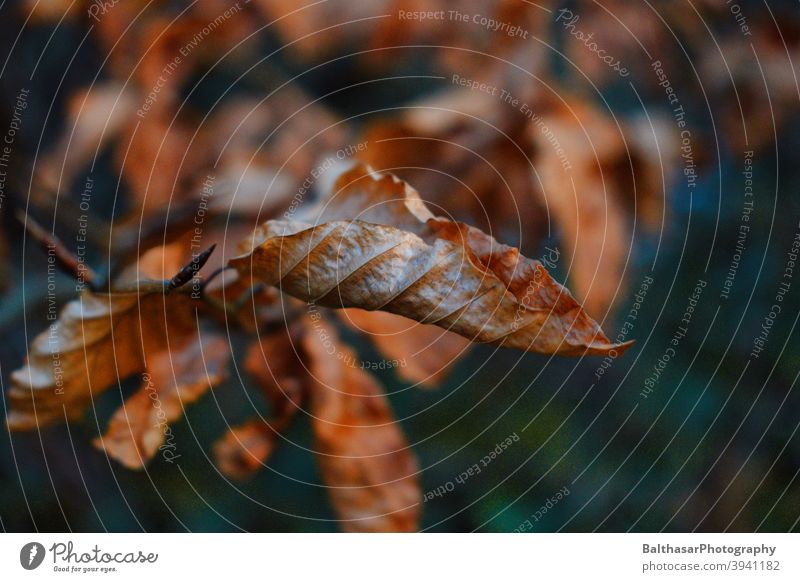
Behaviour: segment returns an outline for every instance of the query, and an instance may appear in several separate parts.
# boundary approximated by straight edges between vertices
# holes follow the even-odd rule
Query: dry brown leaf
[[[111,418],[106,435],[94,441],[95,446],[127,467],[133,469],[141,468],[156,455],[163,442],[171,437],[170,423],[181,417],[185,406],[197,400],[210,388],[222,380],[229,353],[227,341],[220,336],[210,336],[201,341],[199,336],[186,338],[181,342],[169,346],[169,351],[165,350],[147,355],[146,372],[143,386],[118,409]],[[170,444],[170,455],[175,458],[174,445]],[[151,325],[148,321],[141,325]]]
[[[367,372],[354,365],[355,358],[351,349],[339,340],[333,328],[318,311],[303,318],[301,326],[283,330],[261,338],[260,342],[252,345],[245,361],[245,369],[258,381],[271,404],[273,418],[268,424],[260,419],[252,419],[228,431],[213,447],[217,463],[223,473],[236,478],[246,478],[263,466],[278,444],[279,434],[287,428],[307,397],[321,472],[335,510],[345,531],[412,531],[417,528],[420,494],[415,460],[376,380]]]
[[[341,176],[329,201],[306,222],[281,220],[269,221],[257,229],[242,255],[230,261],[242,275],[254,277],[304,301],[332,307],[354,307],[370,310],[381,310],[444,328],[474,341],[550,354],[573,355],[604,355],[613,350],[623,351],[629,344],[613,345],[564,287],[554,281],[538,261],[525,258],[515,249],[502,245],[481,231],[433,215],[412,188],[392,175],[376,173],[367,167],[358,165]]]
[[[255,31],[255,16],[248,3],[236,5],[225,0],[207,0],[186,6],[163,2],[155,3],[148,0],[126,0],[107,7],[94,4],[88,9],[97,11],[96,18],[88,21],[94,26],[93,33],[101,47],[101,52],[109,57],[108,70],[116,78],[128,82],[132,81],[145,96],[158,86],[159,100],[169,99],[175,95],[180,85],[197,72],[198,65],[210,64],[226,53],[226,61],[236,58],[236,53],[227,53]]]
[[[222,473],[234,479],[245,480],[261,469],[272,454],[277,444],[277,436],[273,429],[260,418],[252,418],[240,425],[231,428],[213,445],[213,452],[216,463]]]
[[[417,481],[417,463],[378,383],[369,373],[346,363],[352,361],[353,353],[338,340],[333,329],[320,318],[307,321],[303,345],[308,356],[310,373],[312,377],[309,408],[321,472],[343,530],[351,532],[408,532],[417,530],[420,510],[421,493]],[[331,342],[342,357],[330,356]]]
[[[354,328],[367,335],[379,351],[386,359],[395,363],[395,370],[399,377],[427,388],[435,387],[446,377],[455,363],[468,353],[471,343],[465,338],[432,325],[424,325],[409,319],[386,312],[355,309],[344,309],[339,312],[341,318]]]
[[[134,293],[101,295],[84,292],[79,298],[67,304],[56,321],[33,341],[24,367],[11,374],[12,387],[9,392],[11,408],[7,419],[11,429],[31,429],[64,418],[64,409],[70,418],[80,415],[91,400],[120,380],[145,369],[145,350],[153,346],[163,347],[166,330],[184,330],[194,325],[193,310],[186,297],[179,295],[147,294],[140,296]]]
[[[543,122],[563,149],[563,154],[549,142],[540,129],[531,124],[530,130],[541,141],[540,154],[537,167],[547,208],[558,226],[564,250],[562,256],[569,272],[570,282],[590,313],[602,317],[618,293],[630,249],[630,230],[615,179],[618,173],[618,161],[627,159],[623,136],[613,122],[582,101],[576,99],[559,109],[543,116]]]
[[[564,90],[551,80],[545,90],[546,75],[539,73],[536,80],[508,67],[494,71],[486,80],[487,92],[458,87],[419,101],[395,119],[371,124],[365,134],[371,145],[360,157],[380,170],[394,172],[417,187],[434,212],[468,222],[499,238],[507,239],[524,250],[536,252],[546,234],[556,232],[563,246],[572,288],[589,313],[599,317],[607,313],[618,293],[631,245],[632,223],[637,220],[637,232],[651,231],[661,226],[664,208],[664,168],[669,164],[675,136],[657,119],[648,119],[647,125],[613,118],[586,98]],[[502,97],[501,89],[520,102],[514,106]]]
[[[145,18],[132,22],[133,31],[116,38],[117,42],[121,40],[128,51],[142,58],[131,63],[134,77],[146,95],[158,85],[158,100],[175,97],[182,84],[196,72],[198,67],[213,66],[216,60],[226,54],[227,59],[235,58],[228,52],[255,30],[252,14],[247,3],[230,3],[225,0],[207,0],[193,4],[188,10],[180,12],[170,7],[156,5],[148,7]],[[124,71],[117,70],[118,75]]]
[[[130,122],[116,151],[116,162],[130,189],[133,207],[130,212],[134,215],[166,207],[200,189],[195,187],[206,161],[202,148],[192,146],[192,131],[186,121],[181,117],[172,118],[169,109],[160,109],[151,112],[142,119],[136,117]]]
[[[571,285],[589,313],[597,317],[605,315],[620,293],[633,242],[634,220],[639,232],[653,231],[662,226],[664,207],[662,167],[670,164],[677,146],[674,133],[656,115],[645,122],[633,120],[621,123],[608,117],[604,112],[580,96],[563,93],[564,101],[541,115],[542,126],[531,125],[529,130],[538,142],[539,155],[536,166],[542,187],[542,196],[549,212],[560,231],[560,239],[565,250],[561,254]]]
[[[256,380],[271,404],[273,418],[268,424],[260,418],[251,419],[236,427],[231,427],[227,432],[214,446],[215,459],[221,471],[232,478],[244,479],[261,468],[275,449],[279,433],[287,429],[293,420],[307,393],[309,377],[297,351],[303,349],[294,343],[290,329],[283,329],[274,333],[263,336],[249,348],[244,364],[245,370]]]
[[[222,106],[201,129],[202,133],[199,138],[215,163],[213,174],[219,177],[215,184],[214,207],[224,206],[257,222],[249,223],[250,230],[262,221],[287,208],[294,197],[307,198],[311,196],[319,166],[326,166],[336,159],[336,152],[351,142],[349,132],[325,106],[314,102],[302,91],[287,83],[263,100],[237,98]],[[271,83],[280,85],[282,77],[277,73],[271,76]]]
[[[106,440],[100,443],[110,455],[129,467],[139,467],[154,454],[164,437],[167,423],[179,417],[183,403],[195,400],[213,383],[219,380],[228,354],[227,345],[215,336],[207,336],[202,347],[197,330],[194,302],[185,294],[152,292],[101,295],[85,292],[80,298],[67,304],[57,321],[34,340],[24,367],[12,373],[7,422],[11,430],[31,430],[59,420],[78,418],[93,399],[132,374],[146,373],[144,385],[112,418]]]

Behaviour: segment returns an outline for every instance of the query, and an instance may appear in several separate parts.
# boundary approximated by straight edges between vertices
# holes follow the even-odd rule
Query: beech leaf
[[[245,276],[251,276],[304,301],[330,307],[348,307],[386,311],[427,324],[433,324],[474,341],[548,354],[572,355],[620,353],[631,344],[613,344],[566,289],[554,280],[539,262],[522,256],[518,250],[501,244],[476,228],[434,216],[411,187],[390,174],[381,174],[364,165],[357,165],[340,176],[328,200],[298,216],[297,220],[271,220],[259,226],[244,247],[244,253],[229,263]]]
[[[228,356],[227,343],[213,335],[204,338],[204,345],[200,343],[193,301],[185,294],[145,291],[127,293],[95,294],[86,292],[66,305],[57,320],[32,342],[25,365],[11,374],[11,387],[8,393],[9,409],[6,422],[11,430],[31,430],[58,421],[78,418],[92,401],[120,381],[136,373],[147,373],[145,384],[112,417],[107,437],[95,443],[128,467],[140,467],[155,454],[164,437],[166,423],[177,419],[182,411],[182,403],[194,401],[212,384],[218,382]]]
[[[147,357],[147,373],[142,387],[126,401],[112,416],[106,434],[94,441],[95,446],[130,469],[139,469],[153,458],[162,445],[172,434],[168,424],[181,417],[185,406],[196,401],[213,385],[218,383],[224,378],[224,368],[229,356],[227,340],[218,336],[210,336],[201,343],[198,335],[171,346],[169,351],[165,350],[151,354]]]
[[[285,328],[261,337],[251,345],[244,362],[244,368],[258,383],[271,405],[273,418],[268,424],[261,418],[253,418],[238,426],[230,428],[214,445],[214,453],[217,465],[224,474],[237,479],[245,479],[263,467],[278,444],[279,433],[287,429],[296,415],[307,393],[309,378],[307,371],[297,352],[298,346],[294,345],[292,328]]]
[[[417,463],[399,425],[394,418],[387,400],[376,380],[367,372],[353,365],[353,352],[338,340],[333,329],[321,319],[306,323],[308,329],[302,342],[309,361],[309,371],[311,376],[309,409],[321,473],[343,530],[353,532],[407,532],[417,530],[420,510],[421,493],[417,481]],[[336,349],[336,356],[329,354],[332,346]]]
[[[355,309],[344,309],[339,312],[342,320],[355,329],[367,335],[384,358],[392,363],[399,377],[427,388],[434,388],[446,377],[453,365],[469,352],[470,341],[465,338],[432,325],[424,325],[409,319],[386,312]]]

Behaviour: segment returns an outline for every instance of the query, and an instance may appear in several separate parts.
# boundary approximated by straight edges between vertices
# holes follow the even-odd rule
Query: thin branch
[[[193,279],[197,273],[206,263],[215,249],[217,244],[212,244],[210,247],[196,256],[174,276],[169,282],[167,290],[168,291],[181,287]]]
[[[137,293],[154,292],[169,293],[175,290],[178,290],[195,277],[197,273],[206,263],[215,249],[216,243],[206,250],[192,258],[192,260],[179,270],[172,278],[165,280],[139,280],[119,286],[111,286],[108,292],[116,294],[123,293]]]
[[[31,236],[48,254],[52,253],[55,259],[55,263],[64,272],[80,282],[93,286],[98,279],[96,273],[80,259],[67,249],[63,242],[58,239],[54,234],[47,231],[34,219],[19,209],[16,213],[16,217]]]
[[[201,284],[201,292],[205,293],[209,284],[216,278],[220,275],[227,270],[234,269],[230,266],[226,265],[217,268],[210,274],[205,278]]]

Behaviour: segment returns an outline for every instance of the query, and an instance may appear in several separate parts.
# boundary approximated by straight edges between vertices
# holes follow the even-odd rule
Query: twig
[[[211,282],[225,271],[229,270],[234,268],[230,266],[226,265],[217,268],[210,274],[205,278],[201,284],[201,291],[205,294],[207,287]]]
[[[125,285],[117,286],[111,285],[108,292],[113,294],[128,293],[140,293],[159,292],[167,294],[182,287],[194,278],[197,273],[206,263],[215,249],[216,243],[203,252],[194,257],[171,278],[166,280],[138,280]]]
[[[67,274],[79,281],[93,286],[97,279],[96,273],[86,264],[67,249],[63,242],[58,239],[54,234],[48,232],[30,216],[26,214],[19,208],[16,213],[16,217],[23,225],[26,230],[45,251],[53,254],[57,265]]]
[[[197,273],[206,263],[215,249],[217,244],[212,244],[209,248],[196,256],[171,279],[167,287],[167,291],[179,288],[193,279]]]

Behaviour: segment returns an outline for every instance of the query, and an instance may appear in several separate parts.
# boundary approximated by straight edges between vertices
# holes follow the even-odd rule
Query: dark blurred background
[[[354,136],[395,119],[394,109],[434,96],[447,100],[453,73],[510,87],[557,120],[551,97],[537,96],[538,82],[592,110],[635,142],[643,119],[666,129],[643,150],[656,177],[650,198],[618,202],[624,251],[610,297],[595,298],[594,314],[612,339],[624,328],[637,345],[598,374],[603,358],[560,359],[477,345],[435,390],[411,389],[391,370],[377,372],[420,462],[423,493],[453,481],[453,490],[424,503],[422,528],[433,531],[797,531],[800,514],[800,396],[798,392],[800,275],[787,270],[800,224],[797,62],[800,58],[800,16],[795,2],[699,2],[581,2],[546,4],[525,22],[528,40],[445,21],[454,35],[399,26],[396,11],[439,9],[422,2],[330,2],[268,26],[289,4],[267,1],[245,5],[248,29],[203,41],[208,53],[179,79],[183,121],[193,129],[223,100],[244,96],[260,99],[284,80],[348,125]],[[111,390],[83,422],[0,436],[0,524],[5,531],[336,531],[336,524],[313,458],[306,419],[295,422],[286,437],[295,444],[278,448],[265,468],[244,483],[227,482],[212,468],[211,445],[230,421],[243,417],[252,404],[235,374],[171,426],[182,453],[180,470],[157,457],[144,471],[130,471],[109,460],[90,444],[121,397]],[[129,37],[153,33],[131,30],[118,50],[103,25],[122,6],[109,4],[99,23],[88,16],[89,5],[53,2],[52,12],[20,0],[0,6],[0,134],[11,125],[18,93],[30,90],[13,145],[0,213],[3,229],[0,367],[4,393],[32,338],[46,328],[46,254],[24,237],[14,211],[27,208],[52,226],[59,209],[31,200],[39,161],[56,148],[68,126],[70,98],[81,88],[111,79],[122,83],[140,68],[126,61]],[[495,228],[498,237],[537,258],[558,247],[563,255],[553,274],[570,285],[572,264],[603,240],[570,246],[571,227],[541,214]],[[109,224],[139,210],[130,181],[122,180],[113,149],[104,149],[93,161],[93,215]],[[156,8],[164,18],[213,20],[226,3],[211,2],[197,15],[193,3],[166,2]],[[660,60],[686,114],[686,127],[679,127],[652,63]],[[520,437],[481,472],[459,485],[454,479],[514,433]],[[537,79],[513,79],[508,70],[452,47],[503,55],[504,61],[535,71]],[[511,2],[461,4],[458,9],[512,22]],[[705,282],[686,332],[659,370],[699,282]],[[377,359],[376,349],[363,335],[342,331],[364,359]],[[77,200],[87,167],[75,167],[61,195]],[[625,64],[630,75],[620,76],[589,47],[592,41]],[[74,283],[60,274],[57,280],[59,306],[74,296]],[[452,132],[448,138],[488,149],[467,128]],[[690,129],[692,180],[681,150],[681,130]],[[580,160],[585,143],[561,138],[567,157]],[[452,159],[433,151],[426,163],[453,168]],[[752,158],[752,198],[746,194],[746,156]],[[766,320],[769,331],[762,352],[752,353]],[[561,8],[581,17],[569,28],[558,15]],[[379,51],[368,59],[357,52],[401,44],[414,46]],[[464,211],[455,190],[446,192],[455,212]],[[426,198],[425,178],[406,176]],[[102,271],[103,249],[93,249],[89,256]],[[653,280],[641,302],[635,296],[648,276]],[[281,165],[280,150],[271,149],[267,164]],[[594,34],[590,42],[575,37],[575,29]],[[735,261],[738,265],[728,293],[723,292]],[[647,203],[657,208],[649,219],[640,213]],[[746,200],[754,202],[747,221],[742,220]],[[624,154],[622,166],[622,174],[634,163]],[[571,195],[571,186],[549,195]],[[344,23],[323,35],[314,31]],[[789,287],[778,301],[781,282]],[[530,212],[549,206],[538,201]],[[776,303],[781,313],[768,319]]]

